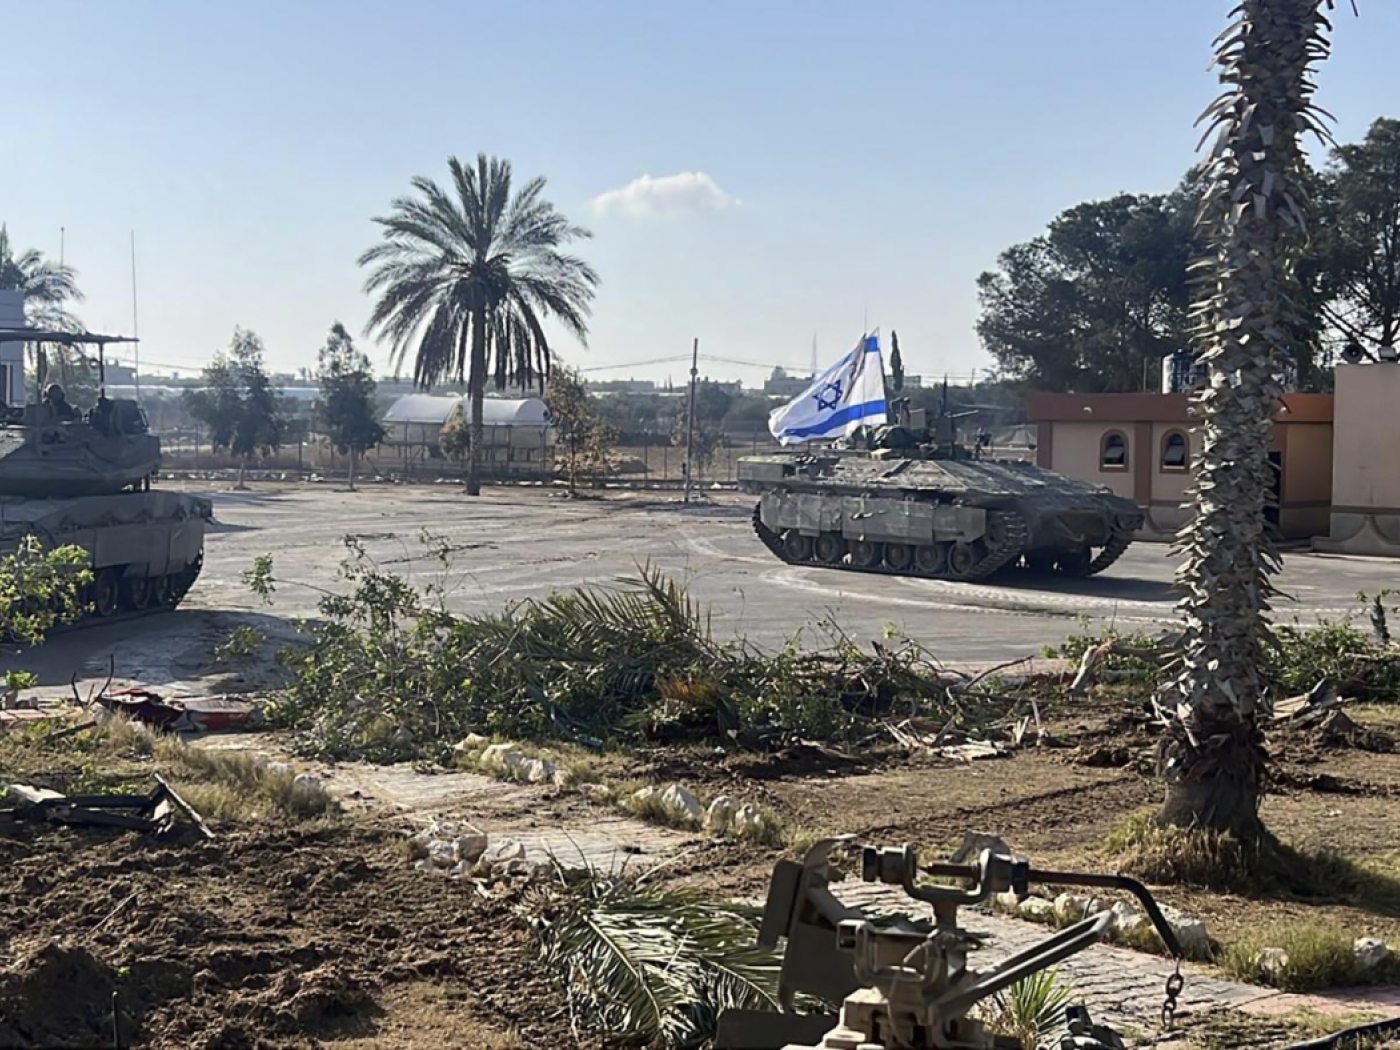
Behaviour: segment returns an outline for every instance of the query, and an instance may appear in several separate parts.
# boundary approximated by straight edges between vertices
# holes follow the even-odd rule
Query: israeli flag
[[[846,436],[862,425],[882,424],[886,422],[886,403],[882,359],[877,335],[868,335],[849,353],[817,377],[805,391],[791,402],[773,411],[769,418],[770,431],[780,444],[786,445]]]

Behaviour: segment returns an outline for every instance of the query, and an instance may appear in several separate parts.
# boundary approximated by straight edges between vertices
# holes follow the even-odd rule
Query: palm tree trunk
[[[1258,810],[1265,758],[1259,715],[1268,702],[1262,664],[1270,634],[1266,616],[1279,557],[1266,530],[1265,513],[1274,477],[1269,452],[1273,415],[1289,353],[1295,263],[1305,243],[1305,164],[1298,140],[1310,112],[1309,64],[1327,51],[1319,0],[1242,0],[1236,24],[1222,39],[1217,60],[1227,91],[1208,113],[1223,130],[1205,166],[1207,185],[1198,222],[1211,248],[1199,265],[1196,304],[1198,353],[1210,376],[1194,401],[1202,419],[1202,446],[1193,486],[1194,517],[1181,541],[1184,637],[1176,720],[1164,736],[1158,753],[1168,792],[1158,821],[1178,825],[1197,825],[1253,838],[1261,832]]]
[[[467,494],[473,496],[480,495],[481,482],[480,478],[482,458],[484,398],[486,363],[485,331],[486,313],[483,304],[473,308],[471,336],[472,340],[469,379],[469,394],[471,402],[470,436],[469,440]]]
[[[351,492],[355,491],[355,484],[356,470],[358,455],[358,450],[352,448],[350,451],[348,488]]]
[[[235,489],[242,490],[246,488],[244,481],[247,460],[246,456],[239,458],[238,472]]]

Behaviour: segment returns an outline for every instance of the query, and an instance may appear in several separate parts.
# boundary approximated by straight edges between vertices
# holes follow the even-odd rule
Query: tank
[[[955,418],[941,415],[930,428],[902,403],[892,403],[897,425],[858,429],[844,446],[742,457],[737,467],[741,488],[761,495],[752,517],[755,533],[784,562],[843,570],[974,581],[1017,567],[1082,577],[1102,572],[1124,553],[1144,519],[1137,505],[1106,488],[1068,478],[1030,463],[987,458],[980,442],[969,448],[957,442]]]
[[[76,544],[88,553],[93,579],[88,595],[92,618],[178,605],[193,585],[201,568],[205,527],[213,512],[208,499],[150,489],[160,463],[160,440],[149,433],[145,415],[134,401],[101,397],[93,410],[81,416],[60,398],[5,411],[0,427],[0,553],[12,553],[28,536],[36,537],[45,548]]]

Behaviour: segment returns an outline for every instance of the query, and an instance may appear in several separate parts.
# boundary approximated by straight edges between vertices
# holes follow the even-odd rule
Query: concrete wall
[[[1029,414],[1039,427],[1038,463],[1070,477],[1108,486],[1143,507],[1146,519],[1141,538],[1171,540],[1192,514],[1185,503],[1202,442],[1191,417],[1188,399],[1183,395],[1037,395],[1032,395]],[[1286,539],[1308,539],[1318,534],[1328,523],[1332,489],[1333,437],[1333,400],[1329,395],[1293,394],[1278,406],[1271,441],[1271,451],[1277,453],[1282,471],[1278,525]],[[1130,449],[1127,470],[1104,469],[1101,463],[1102,440],[1110,431],[1123,434]],[[1186,433],[1189,453],[1188,468],[1184,470],[1164,463],[1165,439],[1174,432]]]
[[[1332,501],[1328,536],[1315,542],[1318,549],[1363,554],[1400,555],[1400,365],[1385,363],[1341,364],[1335,368],[1335,392],[1337,403],[1332,460]]]
[[[0,343],[0,375],[8,376],[8,388],[0,381],[0,393],[10,405],[23,404],[24,392],[23,363],[23,343]],[[23,302],[21,294],[16,291],[0,291],[0,328],[24,326]]]

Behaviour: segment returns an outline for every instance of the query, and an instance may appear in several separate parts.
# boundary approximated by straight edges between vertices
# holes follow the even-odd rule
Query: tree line
[[[995,269],[979,276],[979,338],[1004,375],[1034,389],[1083,393],[1155,390],[1163,356],[1190,348],[1193,329],[1191,263],[1208,252],[1205,236],[1196,221],[1208,181],[1194,172],[1169,194],[1128,194],[1078,204],[1057,215],[1043,235],[1004,250]],[[1400,339],[1400,120],[1382,117],[1374,122],[1362,142],[1334,146],[1322,171],[1305,166],[1297,190],[1307,196],[1307,244],[1298,260],[1286,359],[1288,386],[1305,390],[1330,390],[1330,365],[1339,347],[1353,345],[1372,354]]]

